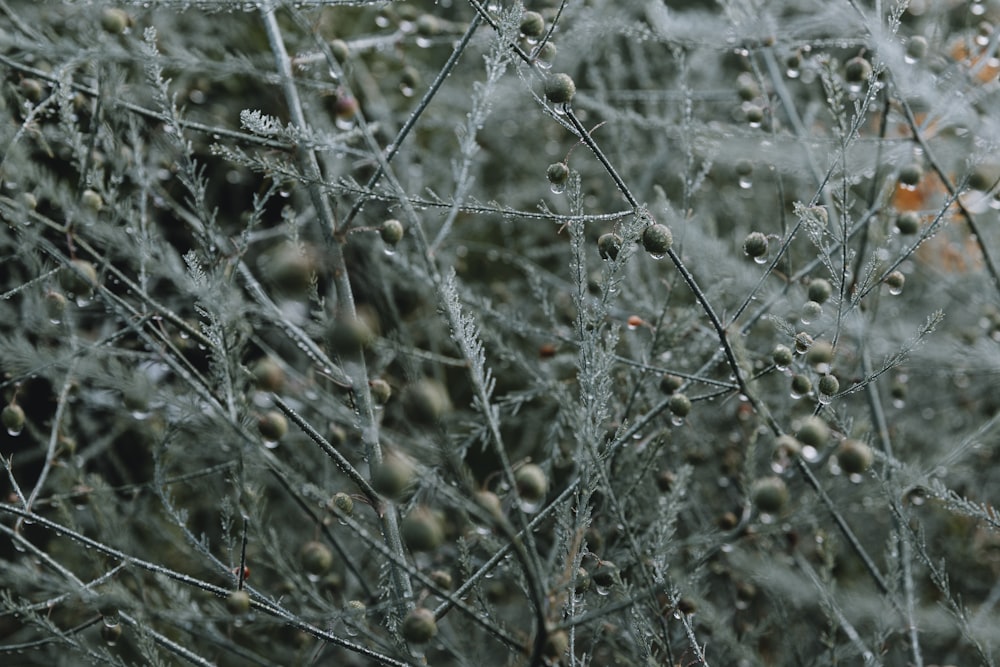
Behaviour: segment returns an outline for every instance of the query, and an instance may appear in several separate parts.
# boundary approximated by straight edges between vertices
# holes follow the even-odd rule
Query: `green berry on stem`
[[[546,176],[548,180],[552,185],[559,186],[565,184],[569,177],[570,173],[569,169],[566,163],[562,162],[557,162],[549,165],[546,171]]]
[[[435,424],[452,411],[453,407],[447,389],[439,381],[428,378],[423,378],[409,385],[404,392],[402,401],[405,413],[408,418],[417,423],[427,425]]]
[[[532,503],[536,503],[544,499],[548,486],[548,481],[545,472],[537,465],[528,463],[522,466],[515,471],[515,481],[519,497],[525,501]]]
[[[226,600],[226,606],[229,612],[234,615],[242,615],[247,613],[251,606],[251,600],[247,591],[243,590],[237,590],[229,593]]]
[[[81,202],[83,206],[92,212],[96,213],[102,210],[104,203],[100,194],[91,189],[85,189],[81,195]]]
[[[622,245],[622,241],[621,237],[613,233],[605,233],[599,237],[597,243],[600,256],[606,260],[616,260],[620,252]]]
[[[796,434],[796,439],[804,445],[818,448],[824,445],[828,440],[830,433],[829,427],[821,418],[814,416],[810,416],[803,420]]]
[[[568,74],[562,73],[556,73],[548,76],[545,82],[544,91],[546,99],[551,103],[556,104],[566,104],[570,102],[575,94],[576,90],[574,81]]]
[[[492,517],[498,519],[503,516],[502,504],[498,496],[493,492],[486,490],[480,490],[475,493],[475,500],[476,504]]]
[[[775,365],[780,368],[787,368],[793,361],[794,356],[792,350],[783,344],[778,344],[773,348],[772,355],[772,360]]]
[[[896,218],[895,225],[898,232],[902,235],[912,235],[918,233],[920,226],[920,217],[915,211],[905,211]]]
[[[98,283],[98,277],[97,270],[91,262],[79,259],[74,259],[66,266],[61,269],[59,279],[61,287],[68,292],[75,295],[88,295]]]
[[[545,22],[543,17],[540,13],[532,11],[526,11],[522,16],[520,24],[520,30],[523,35],[530,38],[536,38],[541,36],[545,30]]]
[[[905,282],[905,275],[897,270],[889,273],[885,278],[885,282],[892,294],[899,294],[903,289]]]
[[[769,514],[774,514],[780,511],[786,503],[789,495],[786,484],[780,477],[770,476],[757,480],[754,484],[752,490],[752,497],[754,503],[760,511]]]
[[[801,374],[794,374],[791,379],[791,392],[794,396],[792,397],[800,397],[808,395],[812,389],[812,382],[808,376]]]
[[[923,168],[917,163],[912,163],[901,168],[898,178],[900,183],[907,187],[914,188],[919,182],[923,175]]]
[[[267,441],[278,442],[287,434],[288,428],[287,420],[281,412],[273,410],[267,412],[259,417],[257,423],[259,432]]]
[[[809,300],[822,304],[826,302],[832,295],[832,287],[829,281],[822,278],[818,278],[810,281],[807,291],[807,295]]]
[[[300,558],[303,569],[310,575],[319,576],[325,574],[332,568],[334,560],[332,551],[323,543],[316,541],[310,541],[303,546],[300,553]]]
[[[379,229],[380,236],[385,243],[391,245],[397,244],[403,237],[405,229],[402,223],[396,219],[390,219],[383,222]]]
[[[338,63],[343,64],[349,58],[350,52],[348,44],[343,39],[335,39],[330,42],[331,53]]]
[[[598,586],[602,588],[609,588],[617,583],[619,576],[619,571],[616,565],[610,561],[604,561],[591,573],[591,580]]]
[[[371,480],[373,488],[382,495],[390,499],[399,499],[412,482],[415,475],[413,467],[409,462],[395,455],[388,455],[375,468]]]
[[[437,633],[437,626],[433,611],[422,607],[418,607],[411,610],[406,617],[402,626],[402,635],[406,641],[417,644],[421,644],[429,642]]]
[[[829,341],[821,340],[815,342],[806,353],[806,358],[809,363],[815,366],[820,366],[829,364],[832,360],[834,356],[834,347]]]
[[[101,19],[102,28],[107,32],[113,34],[120,34],[126,30],[131,24],[131,18],[123,9],[107,7],[102,10]]]
[[[369,381],[369,385],[372,398],[377,405],[385,405],[391,397],[392,393],[392,389],[389,383],[385,380],[381,378],[376,378]]]
[[[400,527],[400,532],[404,542],[411,551],[418,552],[425,552],[432,551],[439,547],[444,540],[444,530],[438,517],[428,508],[421,505],[412,509],[402,521]]]
[[[872,450],[866,443],[853,439],[846,439],[840,445],[837,450],[837,460],[842,470],[849,474],[860,474],[866,471],[872,464],[874,457]]]
[[[256,387],[262,391],[275,392],[280,391],[284,386],[286,379],[285,373],[281,366],[272,357],[263,357],[254,364],[252,372]]]
[[[645,250],[655,257],[661,257],[666,254],[672,245],[673,239],[671,229],[665,225],[657,223],[649,226],[645,228],[642,234],[642,243]]]
[[[866,59],[860,56],[857,56],[848,60],[845,64],[844,75],[847,82],[851,84],[859,84],[867,81],[872,72],[872,66]]]
[[[912,36],[907,42],[906,47],[906,55],[909,60],[914,61],[919,60],[925,56],[928,48],[928,42],[926,38],[920,35]]]
[[[750,233],[744,241],[743,245],[744,253],[756,261],[766,256],[768,252],[768,239],[763,233],[754,231]]]
[[[820,393],[826,396],[831,396],[837,393],[840,387],[839,380],[833,375],[828,374],[821,377],[818,384],[818,388]]]
[[[353,514],[354,506],[354,502],[351,496],[343,492],[338,492],[333,496],[332,505],[339,511],[345,515],[350,516]]]
[[[690,413],[692,404],[690,399],[684,393],[674,393],[670,398],[668,404],[670,411],[677,417],[684,418]]]
[[[26,416],[22,407],[15,403],[11,403],[4,407],[0,415],[0,419],[7,431],[11,435],[17,435],[23,430],[26,420]]]
[[[660,381],[659,386],[660,390],[665,394],[670,395],[680,389],[684,382],[684,379],[676,375],[670,374],[669,373],[663,375]]]

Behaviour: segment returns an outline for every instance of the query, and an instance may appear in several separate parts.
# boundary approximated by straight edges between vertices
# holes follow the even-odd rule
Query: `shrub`
[[[0,258],[0,404],[5,407],[0,535],[0,664],[604,665],[993,664],[1000,642],[996,597],[1000,306],[995,34],[996,2],[516,2],[103,1],[6,3],[0,39]]]

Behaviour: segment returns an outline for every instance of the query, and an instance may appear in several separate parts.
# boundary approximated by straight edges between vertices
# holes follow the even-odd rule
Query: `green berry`
[[[0,419],[9,433],[20,433],[24,427],[26,419],[25,413],[22,407],[15,403],[11,403],[4,407],[0,415]]]
[[[850,439],[846,439],[840,445],[837,450],[837,459],[840,466],[847,474],[859,474],[864,472],[871,466],[874,457],[871,448],[866,444],[858,440]]]
[[[123,633],[123,629],[120,623],[110,625],[102,624],[100,632],[102,638],[108,646],[114,646],[120,639]]]
[[[380,236],[385,243],[389,245],[395,245],[402,239],[405,231],[402,223],[396,219],[389,219],[382,223],[379,229]]]
[[[273,442],[278,442],[287,434],[288,428],[287,418],[280,412],[272,410],[267,412],[259,417],[257,425],[260,433],[266,440]]]
[[[551,63],[554,59],[557,53],[557,46],[550,40],[545,42],[539,50],[536,56],[538,60],[547,63]]]
[[[330,343],[335,353],[342,353],[368,347],[374,342],[375,336],[367,323],[361,318],[345,319],[339,320],[334,324],[330,333]]]
[[[412,643],[421,644],[429,642],[437,633],[437,626],[433,611],[422,607],[418,607],[411,610],[406,617],[402,626],[402,634],[405,640]]]
[[[452,411],[453,407],[447,390],[440,382],[425,377],[413,383],[406,388],[402,400],[405,412],[407,417],[418,424],[431,425],[435,424]]]
[[[793,354],[790,348],[782,344],[777,344],[772,351],[772,360],[776,366],[786,368],[793,362]]]
[[[899,182],[905,186],[914,187],[919,183],[923,175],[923,168],[917,163],[911,163],[901,168],[898,176]]]
[[[100,194],[91,189],[85,189],[81,195],[81,202],[85,208],[94,213],[96,213],[102,210],[104,203]]]
[[[671,229],[665,225],[656,223],[649,226],[644,229],[642,236],[642,243],[645,250],[655,256],[662,256],[669,250],[672,245],[673,239]]]
[[[859,84],[867,81],[872,73],[872,66],[866,59],[860,56],[857,56],[848,60],[845,64],[844,75],[847,82],[854,84]]]
[[[603,561],[594,571],[591,575],[592,582],[602,588],[609,588],[617,583],[619,576],[619,571],[616,565],[610,561]]]
[[[768,249],[768,239],[762,232],[751,232],[744,241],[743,248],[746,255],[752,258],[756,259],[767,255]]]
[[[906,47],[906,55],[913,60],[919,60],[925,56],[928,48],[928,42],[926,38],[919,35],[911,37],[907,42]]]
[[[392,391],[390,384],[385,380],[381,378],[376,378],[369,381],[370,392],[375,403],[379,405],[385,405],[391,397]]]
[[[801,374],[794,374],[791,379],[791,392],[797,396],[806,396],[812,389],[812,382],[808,376]]]
[[[390,455],[385,457],[381,463],[374,470],[372,478],[372,486],[380,494],[391,499],[399,499],[412,481],[415,473],[412,465],[407,461],[397,456]]]
[[[493,492],[486,490],[480,490],[475,493],[475,500],[478,506],[487,512],[491,516],[498,519],[503,516],[502,504],[498,496]]]
[[[353,514],[354,506],[354,502],[351,496],[343,492],[338,492],[333,496],[332,505],[339,511],[345,515],[350,516]]]
[[[897,270],[889,273],[885,278],[886,285],[893,291],[901,291],[905,283],[905,275]]]
[[[764,116],[764,109],[758,105],[751,104],[746,109],[746,117],[748,122],[755,125],[762,123]]]
[[[349,47],[345,41],[340,39],[335,39],[330,42],[331,53],[338,63],[344,64],[350,56],[350,51]]]
[[[446,570],[434,570],[429,574],[430,579],[442,590],[451,590],[453,587],[453,578],[450,572]]]
[[[277,392],[281,390],[284,386],[286,378],[285,373],[281,366],[272,357],[263,357],[254,364],[252,372],[255,386],[262,391]]]
[[[832,361],[834,354],[834,347],[829,341],[821,340],[815,342],[808,350],[806,354],[806,358],[809,363],[815,365],[821,365],[828,364]]]
[[[544,88],[545,97],[548,101],[554,104],[566,104],[570,102],[575,94],[576,90],[574,80],[567,74],[563,73],[551,74],[546,80]]]
[[[551,184],[559,186],[565,184],[569,177],[570,173],[569,169],[566,163],[562,162],[557,162],[549,165],[546,171],[546,177]]]
[[[541,501],[545,496],[548,485],[547,477],[544,471],[538,466],[534,464],[527,464],[522,466],[515,471],[515,479],[517,490],[519,497],[528,502],[533,503]]]
[[[229,593],[225,603],[229,612],[234,615],[242,615],[247,613],[251,606],[251,600],[247,591],[243,590],[237,590]]]
[[[429,508],[418,506],[410,511],[402,521],[400,527],[400,532],[404,542],[411,551],[418,552],[432,551],[441,545],[444,540],[444,531],[440,520]]]
[[[542,655],[549,660],[549,664],[558,664],[569,649],[569,637],[567,632],[563,630],[554,630],[547,633]]]
[[[735,165],[735,170],[738,175],[745,177],[750,176],[753,172],[753,164],[750,160],[744,159],[740,159]]]
[[[684,393],[674,393],[670,398],[668,404],[669,408],[674,415],[680,418],[686,417],[691,412],[691,401]]]
[[[530,38],[536,38],[541,36],[545,30],[545,22],[543,17],[540,13],[532,11],[526,11],[522,16],[520,24],[520,30],[523,35]]]
[[[920,227],[920,217],[915,211],[907,211],[900,214],[895,221],[895,226],[898,232],[902,235],[912,235],[918,232]]]
[[[805,354],[810,348],[814,344],[814,340],[812,336],[806,332],[798,332],[795,337],[795,351],[800,354]]]
[[[807,295],[809,300],[822,304],[826,302],[832,295],[832,286],[828,280],[820,278],[810,281],[807,291]]]
[[[780,477],[770,476],[758,480],[754,483],[752,491],[753,502],[761,512],[772,514],[779,512],[787,502],[789,494],[786,484]]]
[[[96,269],[92,263],[86,260],[74,259],[66,266],[61,269],[59,279],[61,287],[69,293],[76,295],[88,295],[98,283],[98,275]]]
[[[820,393],[826,396],[831,396],[835,394],[839,391],[840,385],[838,380],[835,376],[827,374],[821,377],[818,384],[818,388]]]
[[[40,102],[44,94],[44,87],[38,80],[31,78],[25,78],[20,81],[19,86],[23,95],[31,102]]]
[[[323,543],[316,541],[310,541],[303,546],[300,553],[300,558],[303,569],[310,575],[319,576],[325,574],[332,568],[334,560],[332,551]]]
[[[822,307],[818,301],[811,300],[802,305],[801,320],[805,323],[813,321],[822,314]]]
[[[684,379],[678,376],[670,374],[664,374],[661,379],[659,385],[660,390],[665,394],[670,395],[680,389],[684,382]]]
[[[829,427],[821,418],[814,416],[810,416],[803,420],[796,434],[796,439],[804,445],[818,448],[824,445],[828,440],[830,433]]]
[[[606,260],[616,260],[622,247],[622,241],[621,237],[613,233],[605,233],[598,238],[598,250],[602,258]]]
[[[131,23],[131,18],[123,9],[107,7],[102,10],[101,19],[102,28],[107,32],[113,34],[120,34],[126,30]]]

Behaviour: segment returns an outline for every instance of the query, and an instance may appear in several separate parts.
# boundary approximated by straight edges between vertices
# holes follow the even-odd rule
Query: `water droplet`
[[[682,426],[685,422],[685,418],[675,415],[671,416],[671,424],[676,427]]]
[[[279,443],[278,441],[270,440],[263,440],[263,446],[269,449],[274,449],[278,447]]]
[[[786,76],[791,79],[798,79],[801,73],[799,68],[791,68],[786,69]]]
[[[895,295],[893,296],[899,295],[902,293],[903,289],[902,287],[892,286],[894,287],[889,287],[888,291],[890,295]]]
[[[565,184],[559,184],[553,183],[550,185],[550,189],[553,194],[562,194],[565,190]]]
[[[7,431],[10,436],[15,437],[19,436],[23,429],[24,428],[8,428]]]
[[[741,189],[747,190],[751,189],[753,185],[753,181],[751,177],[745,176],[741,176],[738,180],[738,184]]]
[[[765,264],[768,260],[768,258],[765,254],[761,256],[755,257],[754,256],[753,261],[758,264],[761,265]]]
[[[807,445],[803,447],[801,455],[803,459],[809,462],[816,462],[819,458],[819,454],[818,450],[814,447]]]

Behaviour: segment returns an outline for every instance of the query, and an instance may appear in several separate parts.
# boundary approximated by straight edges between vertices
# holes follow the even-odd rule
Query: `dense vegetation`
[[[815,0],[436,2],[162,0],[130,4],[0,1],[0,404],[3,408],[0,526],[0,662],[6,665],[833,665],[993,665],[1000,642],[1000,516],[997,512],[1000,337],[999,2]]]

